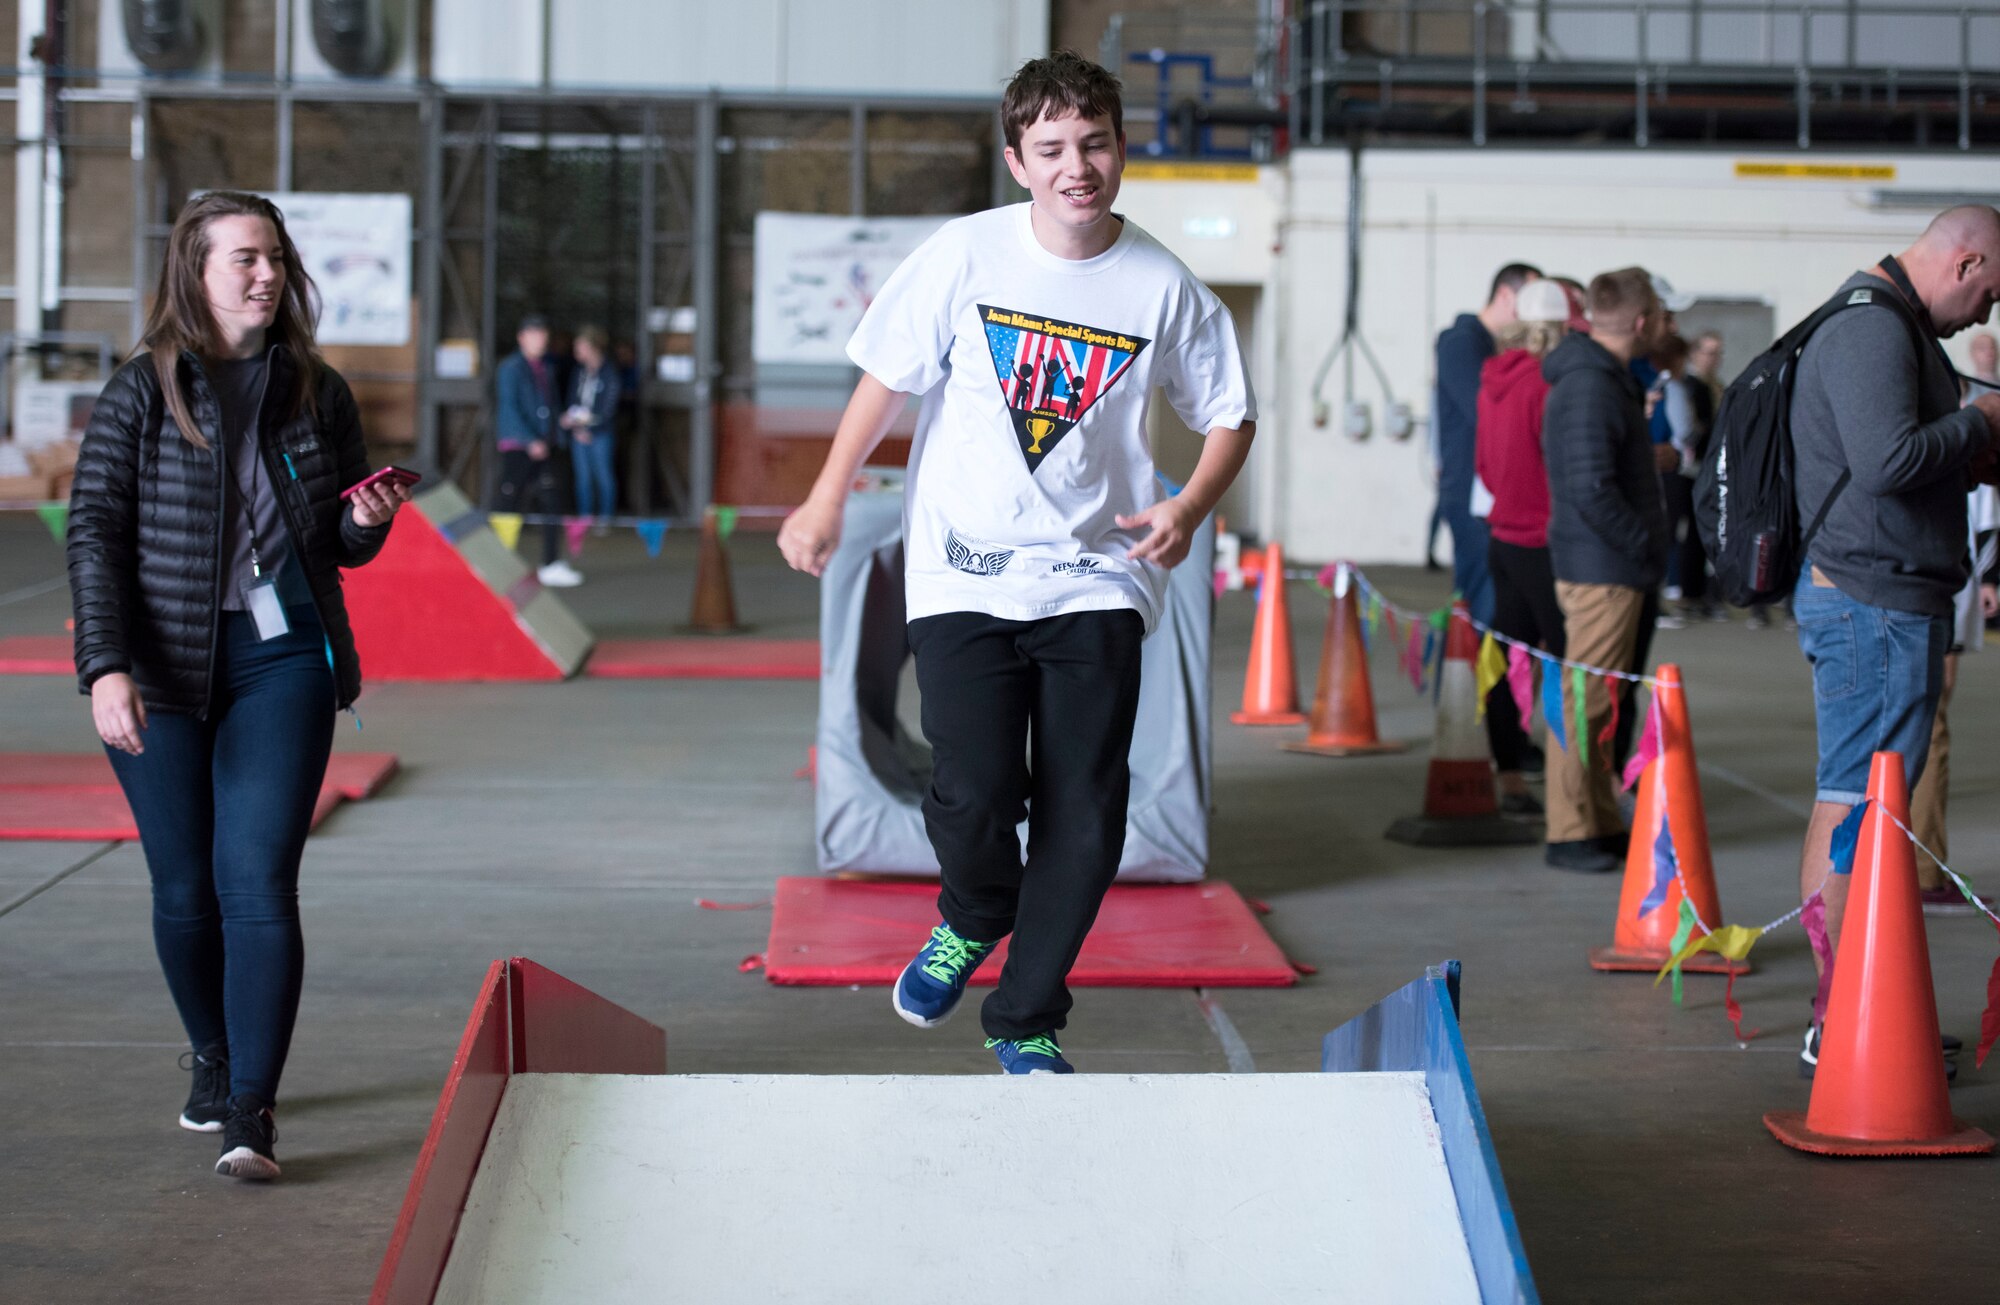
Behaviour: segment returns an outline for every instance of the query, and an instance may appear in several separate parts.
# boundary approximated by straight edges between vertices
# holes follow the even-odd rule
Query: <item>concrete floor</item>
[[[882,990],[774,989],[736,965],[763,946],[767,912],[705,912],[695,900],[759,901],[777,875],[811,873],[811,786],[793,778],[812,738],[815,684],[587,681],[548,686],[377,686],[362,698],[363,733],[343,723],[336,747],[398,752],[404,772],[372,801],[342,807],[309,843],[302,896],[309,950],[305,999],[281,1108],[282,1183],[256,1188],[210,1175],[215,1143],[173,1127],[187,1079],[174,1067],[181,1035],[151,953],[144,862],[135,846],[0,842],[0,906],[81,867],[0,918],[0,1085],[17,1121],[0,1148],[0,1296],[9,1301],[356,1301],[366,1296],[476,983],[491,958],[524,953],[665,1026],[675,1071],[990,1073],[975,1027],[918,1032],[892,1017]],[[1545,870],[1536,849],[1424,850],[1384,842],[1382,829],[1419,805],[1426,753],[1339,762],[1281,753],[1283,731],[1217,729],[1214,874],[1272,905],[1271,933],[1318,973],[1291,990],[1223,991],[1216,998],[1262,1071],[1312,1070],[1321,1034],[1446,956],[1464,960],[1466,1038],[1532,1264],[1548,1301],[1684,1301],[1697,1293],[1818,1302],[1977,1298],[2000,1266],[2000,1190],[1992,1160],[1836,1162],[1793,1154],[1767,1137],[1760,1113],[1807,1102],[1793,1063],[1810,993],[1810,953],[1796,927],[1763,941],[1738,992],[1758,1038],[1739,1048],[1721,1011],[1722,983],[1690,978],[1683,1009],[1643,977],[1594,975],[1583,953],[1609,938],[1619,883]],[[1812,738],[1808,682],[1792,636],[1736,622],[1660,634],[1656,653],[1685,667],[1724,906],[1732,921],[1760,924],[1795,904],[1796,845],[1811,790]],[[1224,1048],[1189,991],[1084,991],[1065,1041],[1081,1071],[1225,1071]],[[2000,751],[1985,725],[2000,708],[2000,654],[1968,660],[1956,705],[1953,862],[1979,886],[2000,891]],[[630,536],[589,543],[573,607],[600,636],[663,634],[686,617],[691,540],[678,534],[657,562]],[[31,516],[0,516],[0,634],[60,632],[68,595],[33,588],[61,574],[61,553]],[[84,751],[96,746],[85,705],[65,679],[0,677],[0,748]],[[811,637],[816,625],[813,583],[783,571],[767,535],[737,541],[737,591],[744,616],[770,637]],[[1973,1041],[1996,938],[1978,919],[1930,922],[1943,1025]],[[1248,641],[1250,598],[1223,599],[1216,661],[1219,717],[1234,704]],[[2000,1130],[2000,1061],[1978,1072],[1967,1055],[1952,1099],[1962,1117]],[[1429,704],[1377,669],[1385,733],[1426,739]],[[1292,596],[1307,688],[1324,608],[1303,585]],[[1439,578],[1382,568],[1376,578],[1411,606],[1441,598]]]

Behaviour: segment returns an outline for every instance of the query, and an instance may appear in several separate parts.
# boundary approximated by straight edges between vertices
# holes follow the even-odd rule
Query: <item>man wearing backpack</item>
[[[1664,577],[1669,541],[1667,519],[1641,385],[1630,369],[1631,360],[1648,352],[1659,340],[1664,314],[1647,271],[1634,267],[1601,274],[1589,286],[1590,331],[1570,334],[1543,360],[1543,376],[1551,383],[1542,429],[1551,493],[1548,547],[1566,634],[1566,656],[1578,663],[1621,670],[1632,665],[1645,603]],[[1554,868],[1590,873],[1610,872],[1624,865],[1627,838],[1612,785],[1610,751],[1598,741],[1609,721],[1615,685],[1595,675],[1587,677],[1584,731],[1575,726],[1578,708],[1572,699],[1564,708],[1564,747],[1552,726],[1546,766],[1546,862]]]
[[[1813,332],[1799,355],[1789,411],[1797,521],[1810,524],[1793,596],[1801,647],[1812,667],[1818,744],[1816,796],[1800,867],[1801,894],[1823,893],[1829,942],[1837,949],[1848,889],[1847,877],[1829,874],[1831,835],[1864,796],[1873,752],[1899,752],[1912,788],[1923,772],[1942,683],[1955,596],[1968,577],[1966,491],[1973,481],[1992,479],[2000,433],[2000,396],[1987,394],[1961,409],[1958,379],[1937,341],[1985,320],[2000,297],[2000,212],[1971,204],[1944,211],[1908,250],[1846,280],[1835,298],[1844,305]],[[1817,1058],[1819,1027],[1807,1032],[1800,1071],[1809,1078]]]

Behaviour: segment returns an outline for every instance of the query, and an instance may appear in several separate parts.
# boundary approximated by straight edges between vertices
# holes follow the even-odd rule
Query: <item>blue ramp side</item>
[[[1400,989],[1325,1037],[1322,1052],[1322,1072],[1422,1072],[1425,1076],[1482,1300],[1488,1305],[1540,1305],[1471,1070],[1457,1019],[1459,962],[1427,967],[1423,978]]]

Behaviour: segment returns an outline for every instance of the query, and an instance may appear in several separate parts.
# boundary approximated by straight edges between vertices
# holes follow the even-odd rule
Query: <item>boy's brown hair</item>
[[[1061,49],[1043,58],[1027,61],[1015,74],[1004,90],[1001,111],[1007,145],[1018,152],[1025,129],[1045,117],[1060,118],[1073,114],[1086,118],[1109,117],[1116,136],[1123,138],[1121,84],[1111,72],[1071,50]]]

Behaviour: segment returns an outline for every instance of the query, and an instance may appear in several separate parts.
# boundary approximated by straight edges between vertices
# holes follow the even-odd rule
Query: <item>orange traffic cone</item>
[[[1231,722],[1241,725],[1294,725],[1306,720],[1299,707],[1284,578],[1282,546],[1274,542],[1264,549],[1258,604],[1241,711],[1231,714]]]
[[[694,632],[712,634],[733,634],[742,629],[737,619],[727,551],[719,529],[717,512],[712,507],[704,514],[699,548],[696,580],[688,629]]]
[[[1422,814],[1397,820],[1384,835],[1391,840],[1421,846],[1472,846],[1529,844],[1543,841],[1541,822],[1511,819],[1498,812],[1488,740],[1479,724],[1475,661],[1479,641],[1463,601],[1454,601],[1440,673],[1436,725]]]
[[[1808,1111],[1766,1113],[1763,1123],[1784,1145],[1819,1154],[1856,1156],[1982,1154],[1995,1150],[1992,1136],[1953,1117],[1948,1100],[1926,936],[1911,840],[1886,815],[1908,824],[1908,790],[1900,754],[1876,752],[1867,791],[1872,804],[1861,826],[1846,918],[1826,1014]]]
[[[1287,751],[1337,757],[1405,751],[1407,744],[1397,741],[1385,741],[1379,738],[1367,659],[1350,566],[1343,561],[1335,569],[1331,604],[1323,641],[1309,735],[1305,741],[1283,744]]]
[[[1685,696],[1678,666],[1666,663],[1658,667],[1655,710],[1659,713],[1660,754],[1646,767],[1639,784],[1624,881],[1611,946],[1590,949],[1588,962],[1596,970],[1656,972],[1670,960],[1683,897],[1689,897],[1698,917],[1712,927],[1722,922]],[[1656,881],[1656,851],[1663,818],[1668,822],[1679,875],[1667,884],[1664,898],[1649,911],[1640,912]],[[1683,962],[1682,970],[1697,973],[1749,973],[1749,961],[1733,961],[1709,951]]]

